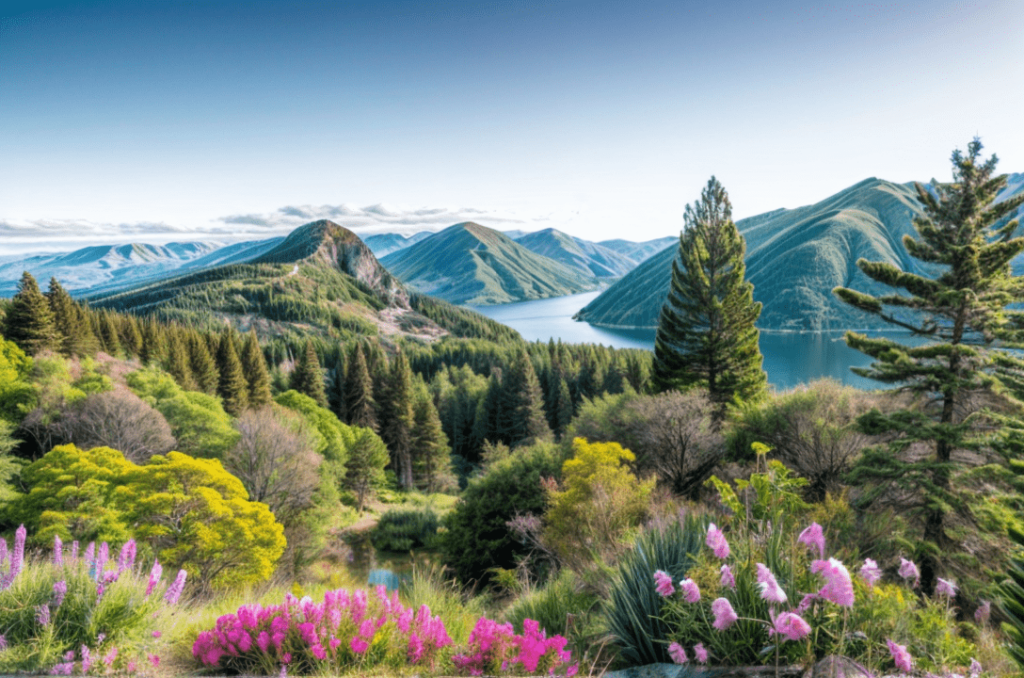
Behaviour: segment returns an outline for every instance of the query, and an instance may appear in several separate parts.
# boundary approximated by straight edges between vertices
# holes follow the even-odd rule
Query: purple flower
[[[954,581],[941,578],[937,578],[937,584],[935,590],[936,595],[940,595],[949,598],[955,598],[958,588]]]
[[[904,673],[910,673],[913,669],[913,660],[905,646],[897,644],[890,639],[887,639],[887,645],[897,668]]]
[[[802,599],[800,603],[794,611],[797,614],[801,615],[808,611],[815,600],[819,597],[817,593],[812,593],[810,594],[806,594]]]
[[[688,662],[688,658],[683,647],[677,643],[673,642],[668,647],[668,652],[674,663],[679,664],[684,664]]]
[[[24,561],[24,550],[27,533],[25,526],[21,525],[16,531],[14,547],[11,557],[9,572],[4,582],[4,587],[9,586],[16,578],[20,572]]]
[[[64,600],[67,593],[67,584],[65,580],[57,581],[53,586],[53,590],[54,596],[53,600],[55,609],[59,609]]]
[[[826,580],[826,584],[819,592],[819,596],[840,606],[853,607],[854,603],[854,593],[851,578],[845,566],[838,560],[831,557],[828,561],[816,560],[812,563],[811,569],[813,573],[820,573]]]
[[[103,657],[102,661],[107,667],[111,667],[116,659],[118,655],[118,650],[116,646],[110,649],[107,654]]]
[[[48,605],[40,605],[36,607],[36,614],[35,618],[37,622],[41,627],[47,627],[50,623],[50,611]]]
[[[54,536],[53,564],[58,567],[63,565],[63,544],[58,534]]]
[[[79,550],[79,543],[76,539],[72,543],[70,554],[70,559],[73,561],[77,559]]]
[[[819,554],[819,558],[824,558],[825,546],[825,541],[822,528],[818,523],[814,522],[802,531],[798,538],[798,542],[806,544],[809,547],[817,547]]]
[[[715,618],[712,626],[716,629],[721,631],[725,630],[738,620],[738,616],[733,609],[730,602],[725,598],[720,597],[713,602],[711,608],[713,614]]]
[[[665,597],[672,595],[675,591],[671,576],[663,571],[659,570],[654,573],[655,587],[656,591],[660,596]]]
[[[974,613],[974,617],[977,622],[984,624],[988,622],[991,614],[991,602],[983,599],[982,603]]]
[[[136,541],[133,539],[129,539],[122,547],[119,556],[118,567],[118,571],[122,572],[133,567],[137,551]]]
[[[730,553],[730,548],[723,533],[714,523],[710,523],[708,529],[706,540],[707,546],[712,549],[715,556],[720,559],[724,559],[728,557]]]
[[[724,587],[735,589],[736,585],[735,578],[729,565],[721,565],[721,577],[720,584]]]
[[[700,601],[701,595],[697,584],[692,579],[688,578],[679,582],[679,585],[685,601],[688,603],[696,603]]]
[[[757,563],[757,579],[761,592],[761,598],[771,602],[782,604],[786,602],[788,598],[786,594],[780,587],[771,571],[763,563]]]
[[[50,675],[71,675],[74,668],[74,663],[72,662],[57,663],[49,672]]]
[[[702,643],[698,643],[693,649],[696,658],[699,663],[704,664],[708,662],[709,655],[707,650]]]
[[[92,665],[92,660],[90,651],[87,645],[81,645],[81,669],[83,674],[88,674]]]
[[[102,542],[99,547],[96,559],[96,575],[100,576],[104,570],[109,558],[109,546],[107,542]]]
[[[873,587],[877,581],[881,578],[882,573],[875,560],[867,558],[859,571],[860,576],[868,585]]]
[[[969,672],[970,678],[977,678],[984,670],[981,664],[973,657],[969,668]]]
[[[809,634],[811,629],[808,623],[801,617],[795,613],[791,612],[784,612],[773,618],[773,631],[781,635],[789,640],[796,641],[805,637]]]
[[[159,582],[162,576],[162,567],[157,559],[155,560],[151,570],[145,594],[148,597]]]
[[[169,604],[173,605],[177,603],[183,591],[187,574],[185,570],[181,569],[175,579],[165,593],[165,601]]]
[[[903,558],[901,558],[901,563],[898,572],[901,577],[906,580],[914,579],[912,586],[914,587],[918,586],[920,579],[920,574],[918,568],[913,562]]]

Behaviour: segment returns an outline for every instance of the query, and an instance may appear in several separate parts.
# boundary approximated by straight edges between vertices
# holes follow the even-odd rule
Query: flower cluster
[[[482,617],[474,627],[469,639],[469,647],[466,652],[454,655],[452,659],[454,666],[463,672],[474,676],[504,674],[536,675],[541,674],[575,676],[579,665],[572,663],[571,653],[565,649],[567,639],[559,635],[548,638],[537,622],[529,619],[524,620],[524,634],[515,634],[511,624],[501,624]]]

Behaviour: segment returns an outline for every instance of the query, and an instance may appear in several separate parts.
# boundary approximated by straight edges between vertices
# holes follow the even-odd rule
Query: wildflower
[[[158,560],[155,560],[151,570],[145,594],[148,597],[159,582],[162,576],[162,567]]]
[[[59,567],[63,565],[63,544],[58,534],[54,536],[53,564]]]
[[[107,654],[103,657],[102,661],[107,667],[111,667],[116,659],[118,654],[118,650],[116,646],[110,649]]]
[[[984,624],[988,622],[991,614],[991,602],[983,599],[982,603],[974,613],[974,617],[977,622]]]
[[[50,623],[50,611],[48,605],[40,605],[36,607],[36,614],[35,618],[37,622],[41,627],[47,627]]]
[[[728,557],[730,553],[730,548],[722,532],[714,523],[710,523],[708,529],[706,540],[707,546],[713,550],[715,556],[720,559],[724,559]]]
[[[350,647],[355,654],[360,655],[366,652],[370,644],[358,636],[353,636],[350,642]]]
[[[815,600],[819,597],[817,593],[811,593],[804,596],[800,603],[794,611],[796,614],[801,615],[809,610],[814,600]]]
[[[155,654],[147,654],[147,658],[151,665],[155,668],[159,667],[160,661],[160,657]]]
[[[74,668],[74,662],[57,663],[49,672],[50,675],[71,675]]]
[[[898,572],[901,577],[906,580],[914,579],[913,587],[917,587],[920,580],[920,574],[918,568],[913,562],[903,558],[901,558],[901,563]]]
[[[735,589],[736,585],[735,578],[729,565],[722,565],[720,570],[721,574],[720,584],[724,587]]]
[[[9,572],[4,581],[5,587],[10,585],[16,578],[20,572],[24,561],[24,550],[27,531],[23,524],[16,531],[14,546],[10,561]]]
[[[819,554],[819,558],[824,558],[825,546],[825,541],[822,528],[818,523],[814,522],[802,531],[798,538],[798,542],[806,544],[809,547],[817,547]]]
[[[700,663],[705,665],[708,661],[708,657],[709,657],[707,649],[704,647],[703,643],[699,643],[693,648],[696,659]]]
[[[136,662],[133,660],[129,660],[126,669],[128,673],[135,673],[137,669]]]
[[[947,597],[948,598],[955,598],[958,588],[954,581],[941,578],[937,578],[937,584],[935,590],[935,594]]]
[[[287,670],[287,665],[283,664],[282,665],[279,674],[279,678],[287,678],[288,675]]]
[[[656,592],[663,597],[667,597],[671,595],[675,592],[671,576],[664,571],[658,570],[654,574]]]
[[[186,571],[182,569],[179,572],[174,582],[170,585],[165,593],[165,601],[172,605],[177,603],[183,591],[187,575]]]
[[[281,659],[283,664],[287,665],[288,664],[292,661],[292,657],[291,653],[285,653],[283,654]]]
[[[897,669],[904,673],[908,673],[912,671],[913,667],[913,661],[911,656],[905,646],[897,644],[890,639],[887,639],[888,648],[896,665]]]
[[[157,630],[154,630],[151,635],[155,639],[159,639],[162,635],[161,631]]]
[[[75,656],[74,650],[70,650],[64,654],[64,660],[67,661],[73,661]]]
[[[5,636],[4,635],[0,635],[0,651],[6,650],[8,646],[8,644]]]
[[[976,659],[972,657],[971,662],[969,669],[969,674],[970,678],[977,678],[984,670],[981,664]]]
[[[54,596],[53,601],[55,610],[61,607],[67,593],[67,584],[65,580],[57,581],[53,586],[53,592]]]
[[[102,574],[109,559],[109,544],[106,542],[102,542],[99,547],[97,556],[96,557],[96,575],[98,576]]]
[[[730,627],[734,622],[738,620],[738,616],[733,609],[729,600],[720,597],[713,602],[711,608],[713,614],[715,618],[712,626],[718,630],[723,631]]]
[[[680,581],[680,588],[687,603],[695,603],[699,602],[701,596],[697,584],[692,579],[688,578],[687,579]]]
[[[312,646],[311,646],[310,650],[314,656],[318,659],[322,661],[326,659],[327,655],[325,650],[321,644],[318,643]]]
[[[812,563],[811,569],[813,573],[820,573],[826,580],[826,585],[820,590],[818,595],[827,600],[841,606],[854,607],[854,593],[851,579],[848,571],[841,561],[831,557],[828,561],[816,560]]]
[[[757,563],[757,579],[761,592],[761,597],[767,601],[781,604],[786,602],[788,598],[786,594],[778,584],[774,576],[768,568],[763,563]]]
[[[79,543],[76,539],[72,543],[70,554],[70,558],[72,561],[77,560],[78,556],[79,548]]]
[[[776,617],[773,616],[773,627],[772,631],[785,637],[786,639],[796,641],[805,637],[809,634],[811,629],[808,623],[804,619],[794,612],[784,612]]]
[[[668,647],[668,652],[674,663],[679,664],[684,664],[688,662],[688,658],[683,647],[677,643],[673,642]]]
[[[81,670],[83,674],[88,674],[92,664],[91,654],[88,646],[82,645],[80,650],[81,654]]]
[[[118,567],[118,571],[122,572],[133,567],[136,556],[137,546],[134,539],[129,539],[122,547],[119,556]]]
[[[875,560],[867,557],[859,571],[860,576],[868,585],[873,587],[877,581],[881,578],[882,574]]]

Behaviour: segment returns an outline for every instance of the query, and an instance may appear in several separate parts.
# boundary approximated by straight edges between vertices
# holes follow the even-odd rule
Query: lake
[[[866,389],[880,388],[881,384],[852,374],[850,367],[867,367],[871,361],[869,357],[846,346],[842,332],[824,333],[761,333],[760,345],[769,382],[779,391],[823,377],[830,377],[847,384]],[[576,295],[494,306],[472,306],[473,310],[515,329],[528,341],[562,340],[567,343],[591,343],[622,348],[637,348],[653,350],[655,330],[621,330],[596,327],[584,322],[576,322],[571,317],[598,296],[600,291]],[[893,331],[879,335],[897,338],[907,336]]]

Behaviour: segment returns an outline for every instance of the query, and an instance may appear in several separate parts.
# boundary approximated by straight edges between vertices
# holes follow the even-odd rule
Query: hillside
[[[339,339],[368,335],[405,336],[431,341],[450,332],[444,327],[469,328],[463,332],[475,337],[473,327],[492,323],[470,311],[421,300],[412,304],[406,288],[379,263],[367,246],[353,232],[326,220],[303,225],[248,262],[212,268],[147,284],[127,291],[90,297],[91,306],[151,315],[208,329],[231,324],[244,331],[253,326],[264,337],[310,332]],[[424,305],[426,315],[414,309]]]
[[[395,233],[385,233],[369,235],[362,237],[363,241],[378,258],[412,245],[432,235],[431,232],[424,231],[409,236],[405,236]]]
[[[678,244],[678,236],[668,236],[662,238],[641,242],[636,242],[620,239],[601,241],[595,244],[620,254],[632,260],[635,264],[639,264],[668,247]]]
[[[595,288],[597,283],[593,276],[572,269],[556,261],[534,253],[498,231],[469,222],[454,225],[416,244],[384,257],[380,262],[405,283],[419,292],[459,304],[497,304],[574,294]]]
[[[921,211],[913,187],[870,178],[813,205],[790,210],[782,209],[739,221],[737,225],[747,242],[747,277],[755,285],[754,298],[765,304],[758,325],[771,330],[818,330],[884,327],[876,320],[845,305],[830,292],[837,284],[872,293],[890,291],[864,276],[854,262],[859,258],[889,262],[907,270],[918,270],[918,263],[907,255],[900,241],[904,234],[914,233],[911,218]],[[677,251],[670,247],[643,263],[577,314],[577,318],[599,326],[655,327],[670,284],[672,263]]]
[[[596,243],[569,235],[555,229],[550,228],[544,230],[526,234],[516,239],[517,243],[537,254],[545,256],[577,270],[586,275],[591,275],[597,278],[619,278],[635,268],[636,264],[632,259]]]

